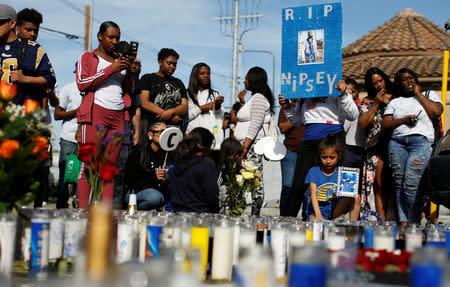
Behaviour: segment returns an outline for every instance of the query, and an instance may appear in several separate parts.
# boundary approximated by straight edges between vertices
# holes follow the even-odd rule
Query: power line
[[[83,38],[85,37],[75,35],[60,31],[51,29],[50,28],[42,27],[41,25],[40,29],[64,35],[67,39],[78,39]]]
[[[142,39],[138,39],[129,34],[126,33],[122,31],[121,32],[125,37],[125,38],[133,41],[137,41],[139,42],[141,47],[145,48],[156,54],[158,54],[159,51],[160,50],[142,41]],[[85,15],[84,11],[73,4],[66,0],[58,0],[62,3],[66,5],[83,15]],[[188,62],[180,59],[179,63],[188,67],[191,67],[195,65],[193,64]],[[229,79],[231,77],[215,72],[211,72],[211,74],[221,77],[225,79]],[[102,21],[90,15],[89,17],[96,23],[101,25]]]
[[[45,31],[41,31],[44,33],[51,36],[61,39],[67,40],[67,38],[65,37],[60,36],[49,32],[44,30]],[[84,46],[84,44],[80,42],[73,40],[72,41],[72,42],[81,45],[79,46]]]
[[[62,1],[62,3],[67,5],[76,11],[82,14],[83,15],[84,15],[84,11],[71,3],[69,1],[65,0],[60,0],[61,3]]]

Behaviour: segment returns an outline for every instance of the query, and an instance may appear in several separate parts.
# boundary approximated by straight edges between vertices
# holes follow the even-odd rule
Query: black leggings
[[[319,165],[318,160],[318,151],[319,145],[323,138],[322,139],[302,141],[299,147],[295,168],[291,191],[288,198],[287,216],[297,217],[299,211],[301,207],[304,197],[304,195],[309,185],[305,183],[306,176],[310,168]],[[343,131],[336,134],[343,147],[345,147],[345,132]],[[306,220],[306,207],[303,208],[302,216],[303,220]],[[341,157],[344,158],[344,153]]]

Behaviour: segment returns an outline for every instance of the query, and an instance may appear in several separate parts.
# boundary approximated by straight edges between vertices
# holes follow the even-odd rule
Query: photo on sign
[[[339,166],[338,177],[338,187],[337,196],[344,197],[355,197],[358,195],[359,179],[359,175],[360,171],[358,168],[340,167]]]
[[[316,30],[307,30],[298,32],[298,60],[297,64],[300,65],[315,64],[319,64],[324,63],[324,29],[320,29]]]

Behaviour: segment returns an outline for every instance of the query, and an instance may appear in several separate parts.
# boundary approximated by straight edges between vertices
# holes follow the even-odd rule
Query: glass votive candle
[[[329,250],[331,250],[335,251],[345,249],[346,238],[345,233],[345,229],[342,227],[332,227],[328,229],[328,236],[327,245]]]
[[[322,287],[326,286],[326,273],[328,262],[328,254],[326,249],[321,246],[306,246],[302,247],[294,248],[292,252],[289,276],[289,280],[288,287],[307,286]]]
[[[373,248],[376,250],[385,250],[388,252],[392,252],[394,249],[394,241],[393,230],[391,226],[381,225],[382,226],[378,226],[374,233]]]

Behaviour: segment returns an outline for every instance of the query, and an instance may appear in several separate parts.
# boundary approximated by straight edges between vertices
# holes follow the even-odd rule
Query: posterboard
[[[339,95],[341,93],[334,88],[337,83],[342,77],[342,4],[339,2],[329,4],[302,6],[298,7],[286,8],[282,10],[282,55],[281,78],[281,92],[285,98],[309,98],[333,96]]]

